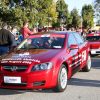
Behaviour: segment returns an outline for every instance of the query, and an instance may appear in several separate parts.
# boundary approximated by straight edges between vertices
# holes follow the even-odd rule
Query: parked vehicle
[[[86,37],[86,38],[88,41],[90,45],[91,56],[92,55],[96,55],[100,54],[100,33],[90,33],[92,34],[88,34]]]

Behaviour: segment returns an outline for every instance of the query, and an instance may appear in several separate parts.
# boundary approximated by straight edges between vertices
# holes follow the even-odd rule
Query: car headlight
[[[52,67],[52,63],[50,62],[46,62],[48,63],[44,63],[38,64],[34,66],[33,65],[32,71],[33,71],[46,70],[53,68]]]

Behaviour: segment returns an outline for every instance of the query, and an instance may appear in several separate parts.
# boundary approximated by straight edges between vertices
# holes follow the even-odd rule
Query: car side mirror
[[[74,49],[78,49],[78,45],[76,44],[72,44],[71,46],[70,44],[70,49],[73,50]]]

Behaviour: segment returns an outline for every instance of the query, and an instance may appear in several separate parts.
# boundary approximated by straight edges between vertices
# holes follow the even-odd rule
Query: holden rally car
[[[65,90],[67,86],[67,80],[71,78],[73,74],[80,70],[86,71],[86,72],[90,71],[91,67],[91,60],[90,55],[89,44],[83,40],[79,34],[74,32],[57,32],[55,33],[49,33],[32,35],[30,36],[26,39],[16,48],[15,48],[13,52],[11,52],[5,57],[0,61],[0,87],[3,88],[23,89],[52,89],[56,92],[61,92]]]
[[[100,33],[90,33],[92,34],[88,34],[86,37],[86,38],[88,41],[90,45],[90,49],[91,55],[96,55],[100,54]]]

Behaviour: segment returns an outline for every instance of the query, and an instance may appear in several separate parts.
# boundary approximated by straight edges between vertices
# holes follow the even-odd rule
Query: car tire
[[[89,72],[91,69],[91,58],[89,54],[88,57],[86,65],[82,70],[82,71],[87,72]]]
[[[65,65],[63,63],[61,67],[62,68],[60,68],[57,80],[57,84],[55,88],[53,88],[53,91],[58,92],[62,92],[66,89],[67,85],[67,79],[68,81],[67,73],[67,69]]]

